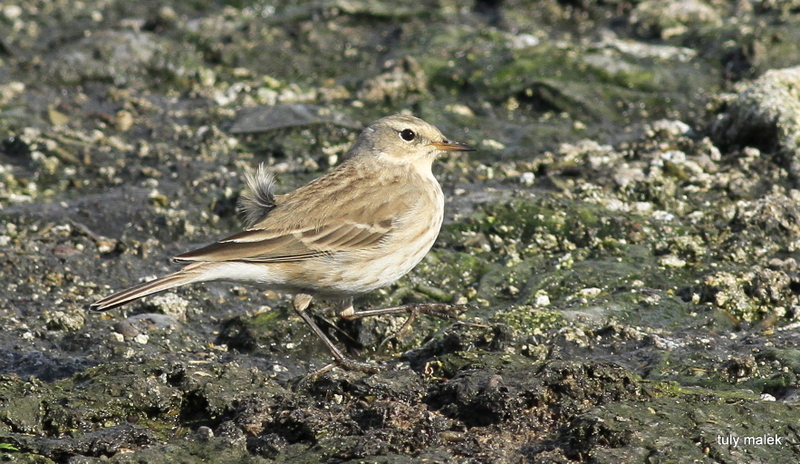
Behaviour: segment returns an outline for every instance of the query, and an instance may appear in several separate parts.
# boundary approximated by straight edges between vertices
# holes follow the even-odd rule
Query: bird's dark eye
[[[402,139],[409,142],[414,140],[416,137],[416,135],[414,131],[410,129],[405,129],[399,133]]]

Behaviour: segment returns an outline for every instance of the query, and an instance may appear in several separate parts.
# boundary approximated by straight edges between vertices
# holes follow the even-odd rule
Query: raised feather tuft
[[[240,197],[237,206],[237,210],[248,228],[252,227],[264,219],[267,215],[275,206],[275,196],[274,191],[275,183],[273,174],[267,171],[266,165],[262,163],[258,167],[255,174],[248,172],[245,177],[247,187]]]

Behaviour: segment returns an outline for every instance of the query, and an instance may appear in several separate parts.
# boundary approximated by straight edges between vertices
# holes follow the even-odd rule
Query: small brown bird
[[[247,175],[247,188],[238,205],[247,227],[244,231],[207,246],[175,257],[175,261],[188,264],[179,271],[133,287],[99,300],[90,306],[93,310],[104,311],[157,292],[192,283],[212,281],[226,281],[248,283],[295,294],[293,308],[333,353],[336,366],[369,371],[375,368],[347,359],[324,334],[305,311],[314,297],[340,301],[340,317],[353,318],[396,312],[409,312],[412,319],[422,304],[355,312],[351,298],[391,284],[414,268],[429,251],[438,235],[443,220],[444,198],[440,186],[432,173],[432,163],[440,151],[473,151],[472,147],[446,139],[436,127],[412,116],[394,115],[377,120],[365,129],[351,148],[342,163],[325,175],[285,195],[274,195],[274,178],[261,164],[255,175]]]

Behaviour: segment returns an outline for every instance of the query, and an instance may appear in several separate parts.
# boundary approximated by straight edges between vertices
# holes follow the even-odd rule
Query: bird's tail
[[[90,309],[96,311],[104,311],[109,310],[146,296],[180,286],[197,281],[203,272],[195,266],[190,265],[183,269],[174,273],[129,288],[106,297],[90,305]]]

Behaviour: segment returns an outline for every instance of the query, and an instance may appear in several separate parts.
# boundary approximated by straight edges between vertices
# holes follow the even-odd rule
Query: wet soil
[[[800,370],[800,92],[800,2],[668,1],[415,2],[395,1],[247,2],[37,1],[0,4],[0,283],[0,461],[39,463],[242,463],[371,462],[513,463],[794,462],[800,458],[797,393]],[[467,306],[453,321],[419,316],[410,331],[395,338],[405,316],[340,321],[324,301],[311,307],[319,324],[350,356],[381,368],[377,374],[336,370],[308,376],[331,361],[328,352],[292,311],[288,295],[223,282],[186,287],[101,314],[88,312],[88,304],[112,292],[176,269],[170,257],[240,230],[235,208],[246,172],[265,162],[284,193],[319,176],[339,161],[364,124],[401,110],[420,116],[478,152],[444,156],[434,168],[448,199],[445,225],[433,250],[417,268],[394,285],[356,300],[363,309],[419,302],[459,303]]]

